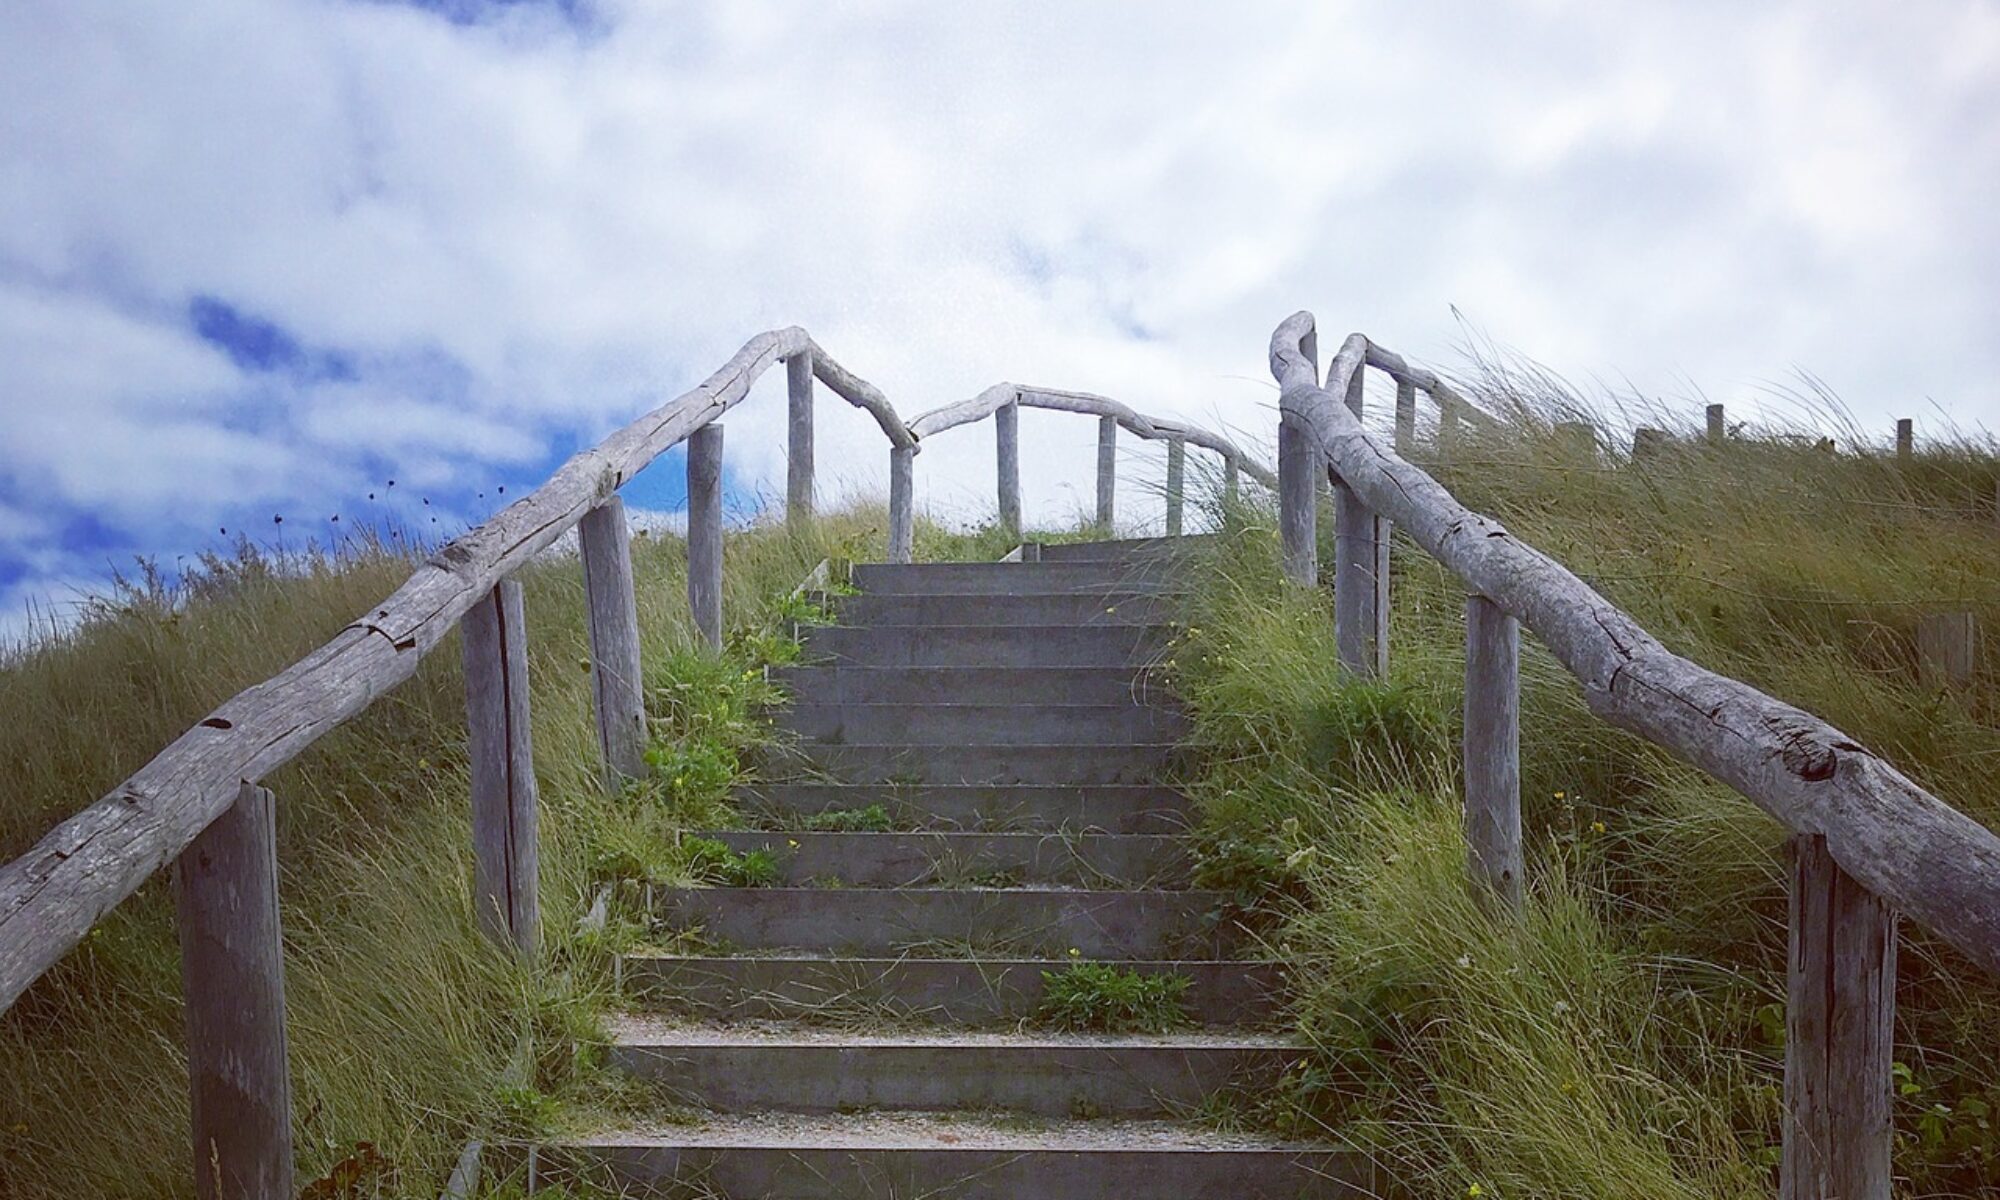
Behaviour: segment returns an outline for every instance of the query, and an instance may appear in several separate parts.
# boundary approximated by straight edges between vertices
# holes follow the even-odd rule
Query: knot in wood
[[[1806,724],[1786,719],[1768,719],[1767,724],[1781,741],[1780,759],[1788,771],[1807,782],[1820,782],[1833,778],[1838,766],[1837,749],[1841,745],[1821,739],[1817,730]]]

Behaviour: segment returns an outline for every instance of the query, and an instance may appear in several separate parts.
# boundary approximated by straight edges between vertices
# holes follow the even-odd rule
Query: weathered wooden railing
[[[566,461],[544,485],[436,552],[391,596],[297,664],[229,699],[101,800],[54,828],[24,855],[0,868],[0,1012],[81,940],[97,921],[163,866],[175,865],[188,1029],[197,1192],[205,1200],[245,1200],[295,1194],[273,797],[256,783],[410,676],[456,625],[461,627],[467,697],[476,918],[492,939],[531,960],[539,943],[538,842],[522,588],[511,576],[573,526],[578,529],[603,779],[608,791],[643,773],[646,726],[629,529],[618,490],[675,444],[687,443],[689,600],[694,626],[712,646],[722,640],[722,426],[717,422],[776,361],[787,362],[789,417],[788,523],[812,520],[814,379],[873,416],[892,445],[891,559],[908,561],[914,519],[911,469],[920,436],[1003,410],[1002,509],[1019,529],[1018,456],[1012,416],[1015,403],[1099,413],[1144,435],[1207,446],[1259,479],[1275,478],[1223,439],[1194,427],[1144,416],[1102,397],[1001,386],[907,426],[880,392],[826,355],[802,329],[761,333],[702,384]],[[1108,526],[1110,464],[1100,460],[1100,519]]]
[[[1168,454],[1165,494],[1167,534],[1179,535],[1183,524],[1185,446],[1193,444],[1217,453],[1223,459],[1225,493],[1235,495],[1240,471],[1268,487],[1276,487],[1277,477],[1224,438],[1185,423],[1147,417],[1114,400],[1093,394],[999,383],[972,398],[935,409],[911,421],[910,430],[921,439],[992,416],[996,423],[998,509],[1003,527],[1017,536],[1020,529],[1018,413],[1021,406],[1097,416],[1099,423],[1095,524],[1106,535],[1113,529],[1118,428],[1124,428],[1142,439],[1167,442]],[[899,490],[892,470],[891,530],[909,530],[907,514],[898,522],[897,511],[907,513],[910,493],[906,482]],[[890,562],[908,562],[910,554],[909,542],[891,537]]]
[[[1364,678],[1385,670],[1389,521],[1459,577],[1468,588],[1464,742],[1465,809],[1470,875],[1503,904],[1518,902],[1523,887],[1519,800],[1518,627],[1524,624],[1580,682],[1593,713],[1690,761],[1745,796],[1794,832],[1781,1195],[1784,1200],[1882,1200],[1890,1195],[1891,1079],[1897,913],[1906,914],[1991,971],[2000,972],[2000,837],[1929,794],[1885,761],[1821,719],[1671,653],[1636,622],[1558,563],[1457,502],[1435,479],[1399,455],[1414,441],[1415,390],[1425,390],[1441,403],[1440,451],[1448,451],[1461,423],[1490,420],[1435,378],[1354,334],[1344,342],[1321,383],[1313,317],[1301,312],[1280,325],[1270,344],[1270,368],[1282,388],[1279,502],[1285,566],[1293,580],[1315,583],[1316,478],[1325,470],[1336,488],[1335,641],[1341,666]],[[1366,367],[1386,371],[1399,385],[1394,449],[1377,442],[1360,423]],[[1898,430],[1898,455],[1909,457],[1907,425]],[[1710,412],[1710,437],[1720,438],[1721,413]]]

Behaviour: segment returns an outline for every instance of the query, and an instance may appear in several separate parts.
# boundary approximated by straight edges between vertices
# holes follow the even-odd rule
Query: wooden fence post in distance
[[[916,451],[914,447],[892,446],[890,453],[890,484],[887,561],[893,564],[908,564],[913,555],[913,462]]]
[[[1919,618],[1916,633],[1920,679],[1925,687],[1961,687],[1970,683],[1976,668],[1977,632],[1976,613],[1968,612],[1930,613]]]
[[[1185,463],[1185,441],[1175,438],[1168,441],[1165,495],[1166,499],[1166,536],[1178,536],[1182,533],[1183,519],[1183,490]]]
[[[1109,415],[1099,418],[1099,429],[1096,490],[1096,526],[1101,535],[1107,538],[1111,537],[1114,529],[1117,420]]]
[[[1019,402],[1011,402],[995,411],[996,447],[999,520],[1009,538],[1018,540],[1021,529],[1021,513],[1018,426]]]
[[[814,395],[813,351],[808,347],[787,358],[789,436],[786,521],[788,525],[798,529],[811,522],[814,509]]]
[[[257,1200],[295,1196],[291,1109],[273,795],[246,781],[233,805],[197,836],[177,860],[174,878],[185,1003],[196,1193],[200,1200]]]
[[[1466,603],[1466,655],[1463,744],[1465,825],[1469,872],[1476,889],[1513,909],[1521,905],[1524,883],[1519,778],[1519,627],[1515,619],[1485,597],[1470,594]]]

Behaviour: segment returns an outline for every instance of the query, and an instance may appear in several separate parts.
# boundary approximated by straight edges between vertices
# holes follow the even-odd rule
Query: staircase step
[[[1171,743],[1103,744],[1077,743],[1001,745],[848,743],[766,748],[766,773],[775,778],[819,777],[852,784],[1024,784],[1041,785],[1156,784],[1169,773],[1177,746]]]
[[[655,891],[656,916],[673,928],[694,930],[731,948],[752,951],[816,951],[872,957],[909,953],[943,957],[964,955],[1065,956],[1073,950],[1087,959],[1227,958],[1244,938],[1228,917],[1223,893],[1205,891],[948,888],[872,889],[769,888],[675,888]]]
[[[1183,831],[1190,823],[1188,799],[1170,788],[1139,785],[927,785],[919,787],[869,786],[820,783],[765,783],[740,789],[735,798],[741,807],[774,823],[795,828],[823,814],[853,814],[880,804],[894,827],[1008,831],[1093,830],[1116,833],[1169,833]]]
[[[798,704],[774,710],[770,715],[776,727],[818,743],[922,744],[1016,746],[1056,743],[1116,745],[1172,742],[1186,730],[1186,717],[1173,709],[1148,707],[1129,702],[1100,705],[1005,703],[860,704],[849,702],[817,703],[804,696]]]
[[[973,624],[875,628],[820,626],[803,629],[804,659],[825,664],[885,667],[974,666],[999,667],[1128,667],[1149,664],[1161,658],[1172,634],[1164,625],[1040,626],[986,626]]]
[[[915,1029],[888,1033],[863,1033],[788,1025],[683,1024],[651,1015],[612,1017],[610,1061],[616,1068],[659,1086],[677,1101],[722,1112],[999,1109],[1045,1116],[1165,1117],[1190,1113],[1209,1097],[1239,1082],[1275,1080],[1302,1055],[1296,1043],[1280,1036],[1237,1032],[1109,1035]]]
[[[1042,563],[1120,563],[1171,564],[1183,556],[1204,549],[1204,544],[1214,541],[1216,534],[1156,537],[1042,544],[1040,551]]]
[[[1013,594],[1025,592],[1094,594],[1109,591],[1168,591],[1176,585],[1167,564],[1129,564],[1114,562],[1044,562],[1036,563],[932,563],[899,565],[881,564],[855,565],[850,582],[862,593],[870,595],[917,594]]]
[[[1128,591],[1109,591],[1101,593],[1011,593],[986,595],[950,594],[867,594],[835,597],[831,604],[839,626],[862,628],[954,625],[965,626],[1078,625],[1090,627],[1162,624],[1175,614],[1171,598]]]
[[[572,1182],[665,1195],[705,1194],[727,1200],[860,1200],[867,1197],[943,1200],[1356,1200],[1389,1194],[1364,1156],[1336,1146],[1287,1142],[1160,1121],[1038,1121],[1017,1117],[901,1112],[838,1115],[782,1114],[713,1117],[696,1124],[663,1125],[598,1134],[541,1152],[540,1185]]]
[[[1186,885],[1190,869],[1184,839],[1172,836],[1107,834],[903,832],[776,832],[729,830],[698,834],[725,843],[739,854],[766,851],[778,862],[779,882],[790,887],[831,880],[850,887],[908,887],[1004,879],[1002,886],[1020,883],[1123,887]]]
[[[1012,959],[844,958],[809,956],[737,958],[630,955],[620,962],[624,989],[635,1002],[676,1011],[727,1019],[840,1018],[878,1013],[895,1020],[974,1026],[1017,1022],[1035,1016],[1044,995],[1044,972],[1063,972],[1074,962],[1070,958]],[[1135,960],[1118,965],[1145,975],[1176,974],[1192,980],[1182,999],[1189,1018],[1199,1025],[1262,1025],[1280,1014],[1280,968],[1274,962],[1242,960]]]
[[[786,667],[772,670],[771,679],[802,703],[958,703],[1145,704],[1156,707],[1174,707],[1167,688],[1144,668],[1124,667],[844,667]]]

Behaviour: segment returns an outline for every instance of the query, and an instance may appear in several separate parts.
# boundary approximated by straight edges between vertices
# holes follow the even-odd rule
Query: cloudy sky
[[[1092,390],[1269,440],[1274,421],[1263,359],[1269,329],[1296,308],[1444,367],[1477,335],[1575,377],[1751,407],[1765,385],[1810,368],[1870,424],[2000,426],[2000,9],[1989,3],[1307,3],[670,4],[638,0],[65,0],[0,4],[0,628],[17,629],[29,604],[65,603],[141,552],[172,560],[242,531],[292,544],[370,519],[447,532],[536,484],[561,457],[700,379],[758,330],[797,322],[910,415],[1004,379]],[[1030,513],[1057,518],[1088,502],[1092,432],[1082,419],[1028,414],[1023,456]],[[744,506],[782,483],[782,371],[726,421],[731,494]],[[918,459],[919,497],[941,512],[971,512],[992,493],[990,427],[944,435]],[[820,442],[826,489],[880,489],[887,453],[866,417],[826,400]],[[680,463],[670,458],[637,485],[637,502],[669,512],[681,503]],[[1133,449],[1122,507],[1143,517],[1152,453]]]

